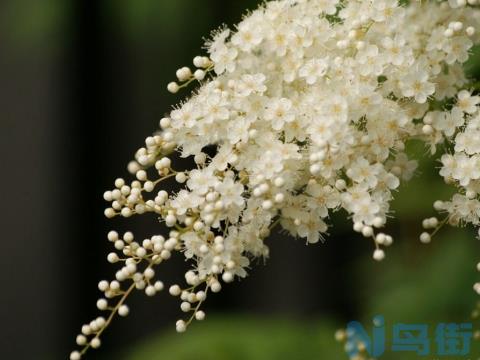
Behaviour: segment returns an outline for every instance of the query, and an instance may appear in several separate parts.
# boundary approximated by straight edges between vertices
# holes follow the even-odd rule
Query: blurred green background
[[[138,219],[129,224],[104,221],[102,194],[118,176],[126,176],[125,165],[144,138],[156,129],[158,119],[181,98],[168,94],[165,89],[178,67],[191,64],[209,33],[223,24],[234,25],[246,9],[255,7],[258,1],[190,0],[42,0],[5,0],[0,3],[1,140],[5,173],[2,179],[4,193],[6,208],[0,209],[3,229],[2,245],[6,255],[2,262],[2,317],[0,359],[59,359],[67,357],[81,324],[95,316],[96,281],[113,276],[114,270],[104,260],[109,249],[104,235],[112,226],[120,230],[133,229],[143,236],[158,232],[156,219]],[[275,233],[269,241],[272,257],[265,266],[258,264],[247,279],[233,284],[207,302],[207,318],[202,324],[194,324],[184,336],[174,333],[174,322],[180,314],[177,301],[161,294],[154,299],[137,296],[131,302],[132,314],[127,319],[116,321],[104,339],[102,349],[89,353],[88,359],[151,360],[346,359],[342,346],[334,340],[334,332],[354,319],[370,325],[373,315],[382,314],[387,321],[387,332],[395,322],[431,324],[431,332],[438,322],[468,322],[477,299],[471,287],[477,279],[478,243],[473,232],[467,229],[444,229],[429,246],[419,243],[422,218],[436,215],[431,204],[438,199],[447,199],[452,193],[436,175],[438,163],[434,160],[422,160],[417,176],[399,191],[393,204],[394,216],[387,230],[394,235],[395,241],[382,264],[371,260],[372,245],[351,231],[351,224],[339,214],[332,219],[333,227],[327,242],[313,247]],[[177,258],[162,276],[167,283],[182,278],[183,260]],[[416,359],[415,354],[386,352],[382,360]],[[411,144],[408,151],[414,156],[421,157],[428,152],[418,144]],[[476,56],[468,65],[470,76],[479,78]],[[470,358],[479,356],[480,350],[476,344]]]

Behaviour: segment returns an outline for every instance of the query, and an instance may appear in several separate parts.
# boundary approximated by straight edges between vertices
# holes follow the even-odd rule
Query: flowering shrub
[[[193,320],[203,320],[206,315],[200,308],[209,293],[219,292],[223,284],[245,276],[252,258],[268,257],[269,251],[264,241],[276,225],[311,244],[319,242],[328,231],[327,221],[331,212],[343,209],[352,220],[354,230],[372,241],[374,259],[381,262],[385,257],[384,248],[392,245],[393,237],[381,231],[386,223],[394,190],[413,176],[417,163],[405,154],[405,143],[414,139],[423,141],[433,156],[441,149],[441,176],[458,190],[451,200],[435,202],[434,207],[445,215],[440,221],[435,217],[424,220],[423,226],[431,231],[420,234],[420,240],[427,244],[442,225],[478,225],[480,213],[480,131],[479,96],[474,95],[462,67],[479,37],[475,30],[480,14],[473,6],[478,1],[418,2],[402,5],[396,0],[281,0],[268,2],[244,18],[235,32],[225,29],[218,30],[207,44],[208,57],[195,56],[193,73],[187,66],[177,71],[178,82],[168,84],[168,90],[174,93],[194,82],[200,84],[188,100],[174,108],[160,123],[160,130],[148,139],[127,168],[137,178],[130,183],[117,178],[114,189],[103,194],[111,205],[104,213],[109,218],[151,213],[172,230],[138,242],[130,231],[121,236],[113,230],[107,235],[116,250],[108,255],[108,262],[122,264],[113,281],[100,281],[99,288],[105,296],[97,301],[98,309],[110,311],[108,318],[100,317],[83,326],[76,343],[84,349],[70,353],[71,360],[79,360],[89,347],[100,347],[100,337],[115,315],[126,316],[130,310],[124,302],[135,288],[152,297],[165,286],[155,275],[155,268],[177,252],[182,252],[192,267],[185,272],[186,285],[174,284],[169,287],[169,294],[181,297],[181,310],[189,315],[176,323],[177,332],[184,332]],[[177,170],[169,157],[174,152],[194,159],[195,169]],[[161,182],[172,177],[182,188],[173,194],[160,189]],[[480,294],[480,283],[474,287]]]

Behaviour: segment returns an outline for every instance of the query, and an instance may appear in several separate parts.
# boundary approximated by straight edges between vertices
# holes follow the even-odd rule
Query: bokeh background
[[[116,176],[127,176],[126,165],[135,151],[157,127],[158,121],[180,98],[165,92],[178,67],[191,64],[191,59],[202,52],[203,38],[223,24],[232,25],[240,20],[245,9],[255,7],[259,1],[187,0],[4,0],[0,2],[0,124],[2,184],[1,229],[1,294],[0,359],[51,360],[67,358],[81,325],[96,316],[97,281],[114,276],[114,268],[104,260],[110,248],[105,236],[110,229],[133,230],[138,238],[161,232],[155,218],[107,221],[103,216],[103,192],[111,187]],[[372,244],[351,232],[351,224],[340,214],[333,216],[331,234],[324,244],[305,246],[304,242],[276,233],[270,238],[271,260],[255,267],[247,279],[225,287],[221,293],[210,297],[206,305],[207,321],[191,327],[186,335],[175,335],[174,324],[180,313],[177,300],[162,293],[152,299],[138,293],[130,302],[131,316],[114,322],[104,338],[101,349],[89,353],[88,359],[150,360],[337,359],[346,359],[341,346],[334,341],[334,331],[352,320],[361,320],[368,324],[376,313],[384,315],[388,326],[396,322],[428,323],[468,321],[476,300],[471,288],[476,279],[475,265],[478,258],[479,243],[470,230],[444,230],[430,246],[420,245],[421,219],[435,215],[431,205],[435,199],[447,199],[450,193],[435,174],[436,161],[422,161],[417,177],[399,192],[393,206],[397,218],[390,223],[388,230],[396,239],[383,264],[371,261]],[[183,259],[177,258],[163,271],[162,278],[167,284],[182,277]],[[388,353],[383,359],[416,359],[415,355]],[[409,151],[421,156],[427,151],[413,143]],[[478,74],[473,61],[468,66],[473,77]]]

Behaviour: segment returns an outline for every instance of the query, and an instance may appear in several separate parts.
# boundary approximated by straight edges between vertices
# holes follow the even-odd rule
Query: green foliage
[[[275,360],[282,359],[309,360],[314,358],[327,359],[341,359],[345,357],[342,347],[335,343],[334,337],[335,329],[327,320],[319,320],[314,323],[259,317],[237,315],[212,318],[191,328],[186,334],[179,335],[167,330],[165,335],[160,335],[134,348],[125,357],[114,357],[123,360],[158,360],[162,359],[177,360],[189,360],[193,359],[212,360]]]

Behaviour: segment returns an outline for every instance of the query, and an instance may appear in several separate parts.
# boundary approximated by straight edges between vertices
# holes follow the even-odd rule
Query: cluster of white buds
[[[172,285],[168,291],[181,299],[180,309],[191,316],[176,323],[176,331],[183,332],[194,319],[201,320],[206,316],[200,307],[209,292],[219,292],[223,284],[245,276],[252,260],[270,255],[265,239],[276,225],[311,244],[319,242],[327,233],[329,215],[343,209],[352,220],[354,230],[373,242],[373,258],[379,262],[385,258],[385,248],[393,244],[393,238],[382,230],[386,225],[394,192],[414,175],[418,162],[406,156],[406,145],[410,140],[423,141],[434,155],[438,149],[445,149],[440,173],[448,184],[455,184],[459,191],[450,201],[437,201],[434,208],[447,214],[444,220],[426,219],[422,225],[433,232],[420,235],[421,242],[427,243],[443,224],[480,224],[480,97],[473,93],[462,67],[472,47],[480,38],[475,30],[480,20],[480,12],[464,0],[413,2],[403,5],[397,0],[280,0],[266,2],[242,20],[235,31],[220,29],[207,44],[208,57],[197,56],[193,61],[196,71],[184,66],[176,72],[178,80],[167,85],[172,94],[196,80],[199,85],[190,98],[161,119],[159,132],[147,139],[127,168],[137,178],[128,185],[123,179],[115,180],[115,190],[107,191],[104,197],[112,205],[104,212],[107,217],[154,213],[170,230],[168,237],[156,236],[137,244],[129,232],[120,239],[114,232],[108,235],[118,253],[108,255],[108,261],[124,263],[112,283],[101,282],[106,298],[99,301],[98,307],[112,312],[104,322],[98,318],[78,342],[86,348],[71,355],[77,360],[88,347],[98,347],[101,334],[116,313],[127,315],[125,299],[133,289],[144,290],[149,297],[163,288],[163,283],[153,281],[155,267],[176,252],[182,253],[192,267],[185,273],[186,286]],[[193,158],[196,167],[182,171],[173,171],[169,153]],[[169,192],[157,188],[159,183],[170,178],[178,184],[180,190]],[[119,285],[126,282],[130,284],[126,290]],[[120,299],[110,307],[110,299]]]
[[[167,85],[167,90],[171,93],[175,94],[182,88],[187,87],[191,82],[195,81],[202,82],[206,77],[208,73],[213,69],[212,62],[208,57],[196,56],[193,60],[193,65],[197,68],[194,72],[188,67],[182,67],[176,71],[176,76],[179,82],[175,81],[171,82]]]
[[[153,193],[157,185],[164,180],[174,177],[179,177],[179,173],[171,169],[171,160],[167,157],[163,157],[155,162],[156,174],[157,178],[154,180],[149,180],[146,170],[140,169],[135,169],[136,180],[127,185],[124,179],[120,178],[116,179],[115,184],[115,189],[104,192],[104,199],[112,203],[111,207],[107,208],[104,213],[107,218],[112,218],[116,216],[121,216],[127,218],[135,214],[143,214],[147,212],[155,212],[159,213],[163,210],[162,206],[168,198],[168,194],[163,190],[158,191],[155,198],[147,200],[144,198],[144,194]]]

